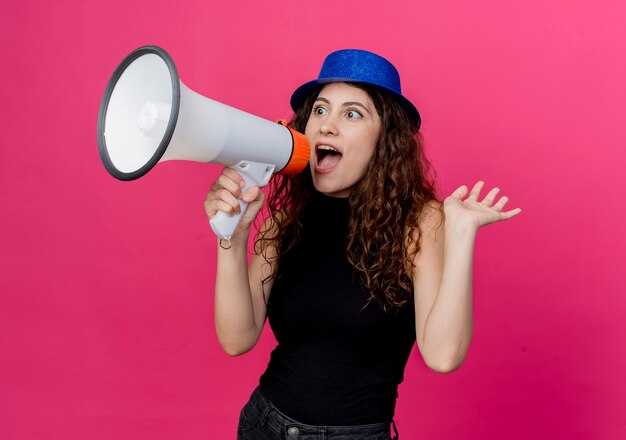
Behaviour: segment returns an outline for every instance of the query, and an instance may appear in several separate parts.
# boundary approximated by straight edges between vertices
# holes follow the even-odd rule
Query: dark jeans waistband
[[[259,416],[258,422],[259,426],[268,425],[276,432],[282,434],[287,434],[287,438],[291,438],[289,434],[295,434],[292,438],[327,438],[332,439],[333,437],[350,438],[366,438],[365,436],[376,436],[380,435],[389,437],[391,425],[394,431],[395,436],[392,440],[398,439],[398,432],[394,421],[362,425],[342,426],[324,426],[310,425],[299,422],[291,418],[280,411],[268,400],[258,385],[250,397],[249,403],[253,406]]]

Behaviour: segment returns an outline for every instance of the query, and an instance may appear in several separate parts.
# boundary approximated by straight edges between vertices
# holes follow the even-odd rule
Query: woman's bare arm
[[[242,195],[243,179],[233,169],[225,168],[212,187],[205,202],[206,213],[211,219],[219,210],[231,215],[239,212],[238,198],[249,203],[248,208],[242,217],[231,239],[228,250],[218,246],[215,294],[215,323],[218,340],[226,353],[233,356],[242,354],[253,348],[260,336],[266,317],[266,303],[271,287],[271,281],[264,284],[262,280],[273,273],[273,265],[268,262],[263,255],[253,255],[249,267],[247,250],[251,223],[257,215],[264,202],[264,195],[258,187],[252,187]],[[272,262],[275,255],[273,247],[268,247],[265,256]],[[269,218],[263,227],[268,226]]]

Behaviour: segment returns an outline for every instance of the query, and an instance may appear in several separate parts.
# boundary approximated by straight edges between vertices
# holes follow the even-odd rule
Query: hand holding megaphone
[[[216,215],[220,213],[225,213],[230,216],[241,216],[237,224],[237,228],[233,234],[233,240],[239,233],[239,228],[243,231],[249,228],[254,219],[258,214],[263,205],[265,197],[258,185],[251,188],[245,183],[244,177],[231,167],[224,167],[220,175],[211,186],[211,190],[208,193],[204,205],[207,216],[213,221]]]
[[[243,215],[247,211],[248,202],[239,198],[239,212],[234,214],[229,215],[219,210],[210,220],[210,224],[215,234],[220,238],[230,240]],[[265,186],[269,182],[274,166],[250,162],[243,162],[231,168],[239,171],[244,179],[245,185],[242,190],[245,193],[252,185]]]
[[[135,50],[122,61],[109,81],[101,104],[98,121],[98,141],[100,156],[107,171],[119,180],[132,180],[143,176],[158,163],[168,160],[185,160],[223,164],[236,170],[246,181],[246,189],[253,185],[265,186],[273,173],[298,173],[306,167],[310,153],[310,146],[305,136],[290,128],[258,117],[202,96],[187,88],[179,79],[177,70],[170,56],[161,47],[145,46]],[[219,238],[230,239],[247,204],[241,200],[241,213],[231,217],[221,211],[211,219],[212,229]]]

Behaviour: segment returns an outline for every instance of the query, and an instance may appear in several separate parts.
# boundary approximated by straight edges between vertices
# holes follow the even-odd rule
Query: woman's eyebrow
[[[348,101],[350,102],[345,102],[341,105],[344,107],[351,106],[358,106],[364,109],[368,112],[370,112],[370,110],[363,104],[359,102],[355,101]],[[330,102],[325,98],[321,97],[317,97],[316,101],[322,101],[328,104],[330,104]]]

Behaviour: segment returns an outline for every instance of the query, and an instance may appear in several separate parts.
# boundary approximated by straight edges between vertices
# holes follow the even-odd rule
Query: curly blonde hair
[[[358,83],[348,83],[364,90],[371,98],[380,117],[381,125],[380,135],[369,167],[349,197],[350,212],[347,257],[349,262],[359,274],[363,286],[370,296],[368,301],[377,300],[385,310],[406,305],[413,294],[412,270],[414,257],[420,251],[421,237],[419,221],[426,204],[433,200],[439,201],[436,196],[435,177],[430,181],[427,174],[432,168],[424,153],[422,137],[407,113],[393,97],[378,88]],[[301,213],[315,190],[309,168],[297,175],[275,175],[270,183],[270,194],[268,198],[269,218],[258,232],[255,242],[255,252],[262,255],[269,261],[267,250],[269,244],[276,249],[274,274],[267,277],[264,283],[277,273],[281,258],[297,243],[302,232]],[[321,87],[312,92],[297,110],[288,124],[296,130],[303,133]],[[437,203],[438,209],[443,213],[442,204]]]

